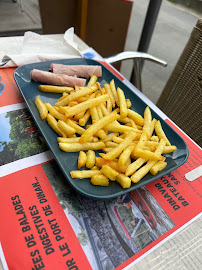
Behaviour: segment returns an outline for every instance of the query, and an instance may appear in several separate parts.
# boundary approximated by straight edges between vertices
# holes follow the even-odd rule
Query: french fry
[[[102,91],[102,89],[99,82],[96,81],[95,84],[99,90],[101,94],[103,94]],[[105,93],[104,92],[104,94],[105,94]]]
[[[158,172],[163,170],[167,165],[167,162],[159,161],[154,165],[153,165],[151,169],[150,168],[150,173],[153,175],[157,174]]]
[[[58,112],[59,112],[65,116],[66,108],[68,107],[64,106],[65,107],[61,106],[59,107],[58,108]],[[67,118],[66,117],[66,119],[67,119]]]
[[[147,161],[146,165],[145,165],[142,167],[131,176],[131,181],[134,183],[136,183],[140,181],[150,170],[155,164],[156,162],[156,160],[151,160]],[[155,152],[156,155],[161,155],[161,153],[162,153],[166,143],[167,142],[163,139],[161,139],[159,144]]]
[[[131,127],[130,127],[123,125],[122,125],[117,122],[112,122],[114,123],[110,123],[110,124],[105,126],[105,129],[112,132],[126,133],[127,132],[133,131],[139,134],[143,133],[139,130],[136,130]]]
[[[109,95],[102,95],[102,96],[92,99],[88,99],[88,100],[73,107],[66,109],[66,114],[65,112],[66,117],[70,117],[74,115],[79,113],[80,112],[84,111],[90,108],[91,107],[96,106],[102,103],[103,102],[107,101],[109,97]]]
[[[106,142],[105,143],[106,147],[114,148],[115,147],[118,145],[117,143],[110,141]]]
[[[127,117],[123,118],[122,119],[121,115],[118,114],[118,118],[117,119],[118,121],[123,123],[126,124],[130,123],[131,119]]]
[[[66,106],[70,103],[69,102],[76,100],[81,97],[91,94],[95,91],[94,88],[86,87],[85,89],[74,92],[73,92],[69,95],[63,99],[58,102],[55,103],[55,106]]]
[[[69,137],[70,137],[76,133],[76,130],[65,123],[64,121],[60,120],[59,120],[57,124],[59,129],[63,132]]]
[[[104,130],[102,129],[98,130],[95,134],[95,136],[99,137],[102,141],[106,138],[107,135],[106,134]]]
[[[110,114],[110,113],[107,109],[103,103],[100,104],[100,106],[104,117],[105,116],[106,116]]]
[[[48,114],[47,117],[47,121],[49,125],[59,136],[66,137],[66,134],[59,129],[57,125],[57,120],[50,114]]]
[[[66,123],[71,127],[76,130],[76,132],[77,134],[82,135],[85,131],[85,129],[81,127],[73,121],[71,119],[67,119]]]
[[[96,75],[92,75],[89,81],[87,86],[89,87],[93,87],[95,84],[97,80],[97,76]]]
[[[78,159],[78,169],[80,169],[82,167],[86,165],[86,163],[87,157],[85,152],[84,151],[80,151]]]
[[[65,137],[57,137],[57,141],[59,142],[70,143],[79,142],[79,137],[63,138]]]
[[[107,94],[105,88],[101,88],[100,91],[102,95]]]
[[[122,167],[124,168],[119,168],[118,164],[118,160],[104,160],[106,159],[96,157],[96,166],[100,168],[102,168],[103,165],[107,165],[111,167],[113,169],[119,172],[121,172],[125,173],[126,169],[126,166]],[[128,167],[128,164],[127,165]]]
[[[107,95],[108,93],[112,104],[112,108],[116,107],[115,106],[115,99],[113,95],[109,84],[104,84],[104,87],[107,93]]]
[[[73,119],[77,121],[82,118],[85,114],[85,111],[79,113],[73,116],[75,117]]]
[[[108,186],[109,184],[109,180],[106,176],[101,174],[102,175],[95,175],[91,178],[91,182],[93,185],[104,186]]]
[[[76,90],[74,91],[79,91],[79,86],[77,85],[75,85],[74,89]]]
[[[97,136],[102,140],[104,140],[106,137],[107,136],[103,129],[98,130],[95,134]]]
[[[146,141],[145,145],[148,146],[158,146],[159,142],[153,141]]]
[[[92,123],[93,123],[99,120],[100,119],[97,111],[96,107],[91,107],[90,110],[90,114],[92,119]]]
[[[113,142],[117,143],[121,143],[123,141],[123,137],[122,139],[119,135],[119,137],[117,136],[113,136],[112,139]],[[110,133],[113,134],[115,133]]]
[[[130,119],[131,127],[135,128],[133,129],[138,129],[136,124],[135,124],[134,120],[133,120],[129,118]]]
[[[62,93],[66,92],[69,93],[73,91],[75,89],[71,87],[58,86],[46,85],[39,85],[38,89],[43,92],[58,93]]]
[[[98,112],[99,119],[102,119],[104,116],[101,109],[100,105],[99,105],[95,108],[97,108],[97,112]]]
[[[86,167],[90,169],[95,165],[95,152],[92,150],[88,150],[87,154],[86,155],[87,158],[86,163]]]
[[[137,144],[135,148],[136,149],[143,149],[145,144],[146,144],[147,140],[147,134],[144,132],[143,132],[140,137],[140,139]]]
[[[107,102],[107,109],[110,114],[112,111],[112,104],[111,99],[108,99]]]
[[[143,126],[144,124],[144,120],[142,116],[136,112],[132,110],[128,109],[128,117],[132,119],[137,125]]]
[[[118,107],[120,107],[120,104],[117,93],[114,81],[114,80],[113,78],[110,82],[110,85],[111,91],[113,95],[115,101]]]
[[[91,114],[90,115],[90,110],[87,110],[83,117],[79,119],[79,125],[81,126],[85,126],[85,125],[89,119]]]
[[[150,137],[151,128],[151,124],[152,118],[150,108],[147,106],[144,112],[144,121],[143,132],[145,132],[147,136],[148,140]]]
[[[151,138],[154,131],[155,124],[157,120],[154,118],[153,120],[152,118],[150,129],[149,140]]]
[[[96,166],[94,166],[90,169],[93,170],[98,170],[100,169]]]
[[[79,143],[79,141],[80,137],[73,137],[69,138],[59,137],[57,139],[58,142],[69,143],[77,143],[75,142]],[[98,138],[94,137],[90,137],[88,142],[97,142],[98,140]]]
[[[97,82],[92,86],[87,86],[87,87],[93,88],[95,91],[99,89],[98,84],[97,86]],[[79,87],[79,90],[82,90],[86,88],[86,86],[82,87]]]
[[[59,112],[59,108],[55,106],[52,107]]]
[[[117,113],[115,112],[111,113],[110,115],[106,116],[103,118],[99,120],[93,124],[81,135],[80,142],[83,143],[87,141],[89,137],[93,136],[97,131],[101,129],[108,124],[116,120],[117,118]]]
[[[100,153],[100,156],[105,159],[110,160],[112,160],[118,157],[127,146],[130,145],[135,138],[136,137],[136,133],[132,131],[130,132],[129,132],[121,143],[111,151],[106,154],[104,154]]]
[[[57,100],[59,101],[63,99],[69,95],[68,93],[64,92],[65,93],[61,93],[64,94]]]
[[[120,104],[120,114],[122,118],[123,118],[127,117],[128,113],[128,110],[125,97],[123,90],[121,90],[118,86],[117,91],[117,93]]]
[[[147,160],[143,158],[139,158],[136,160],[127,167],[125,174],[126,176],[130,176],[130,175],[134,174],[134,172],[140,168]]]
[[[59,148],[65,152],[76,152],[90,150],[100,150],[104,148],[105,146],[106,145],[102,142],[87,142],[82,144],[80,143],[59,143]]]
[[[79,104],[78,100],[72,100],[74,101],[70,101],[68,105],[69,106],[59,106],[62,107],[65,109],[64,111],[64,115],[66,111],[66,109],[66,108],[75,106],[75,105]]]
[[[126,99],[126,103],[128,110],[132,105],[132,104],[130,100],[131,99]]]
[[[55,109],[53,107],[50,103],[45,103],[45,105],[47,108],[50,114],[53,116],[57,119],[65,121],[67,120],[67,117],[63,114],[59,112]]]
[[[150,141],[159,142],[159,137],[154,135],[150,138]]]
[[[113,137],[115,137],[119,134],[117,133],[111,133],[107,135],[107,136],[103,141],[103,142],[112,141]]]
[[[108,147],[104,147],[106,148],[103,148],[103,151],[106,153],[110,152],[113,148]]]
[[[153,145],[149,146],[145,145],[143,149],[143,150],[147,150],[153,152],[156,150],[157,146],[153,146],[155,145],[151,146]]]
[[[137,149],[135,148],[133,153],[134,155],[134,156],[143,158],[147,159],[151,159],[156,161],[161,160],[159,161],[164,161],[165,158],[159,154],[157,154],[147,150]]]
[[[83,97],[79,97],[77,100],[78,103],[81,103],[89,99],[89,97],[87,96],[81,96]]]
[[[132,152],[133,152],[135,146],[134,145],[130,145],[128,146],[127,146],[121,154],[118,161],[118,166],[121,168],[123,168],[127,161],[130,157]]]
[[[80,171],[80,170],[78,171],[71,171],[70,174],[72,178],[79,178],[81,179],[86,178],[90,178],[94,176],[95,175],[100,175],[103,173],[99,170],[84,170]]]
[[[157,121],[155,124],[155,131],[157,135],[160,139],[164,139],[166,141],[166,145],[169,146],[171,146],[171,144],[165,134],[162,128],[160,121]]]
[[[38,98],[40,97],[36,97],[35,102],[35,104],[39,112],[40,116],[42,120],[46,119],[46,118],[48,114],[48,110],[44,103]]]
[[[131,184],[131,179],[123,174],[118,174],[116,177],[116,181],[124,188],[130,188]]]
[[[164,154],[173,152],[177,150],[177,147],[175,146],[165,146],[162,153]]]
[[[108,178],[112,181],[115,181],[116,180],[116,176],[120,173],[118,172],[109,166],[107,165],[103,165],[101,169],[101,172]]]

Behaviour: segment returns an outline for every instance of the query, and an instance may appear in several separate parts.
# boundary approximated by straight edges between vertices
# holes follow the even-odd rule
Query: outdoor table
[[[189,220],[187,220],[185,224],[181,225],[177,230],[173,230],[172,234],[165,234],[165,238],[157,239],[156,243],[152,248],[148,248],[145,252],[141,252],[140,256],[130,259],[121,266],[123,268],[117,267],[117,269],[163,269],[200,269],[202,266],[201,256],[202,238],[202,218],[201,213],[198,213]],[[194,149],[196,155],[192,155],[193,163],[196,163],[198,168],[198,156],[201,155],[201,148],[198,146],[182,132],[176,127],[175,128],[185,137],[189,147]],[[123,77],[123,82],[127,84],[130,88],[134,90],[137,95],[151,107],[163,115],[163,113],[150,101],[129,82]],[[0,47],[1,49],[1,42],[3,39],[8,41],[8,43],[19,44],[19,47],[22,43],[23,37],[2,37],[0,40]],[[75,40],[79,47],[79,51],[93,51],[91,48],[75,35]],[[0,246],[0,253],[2,262],[7,270],[2,250],[3,246]],[[0,82],[3,83],[5,78],[1,75],[3,70],[0,68]],[[20,262],[20,257],[18,262],[16,261],[16,267],[13,261],[13,269],[22,269],[17,267]],[[201,199],[202,199],[201,188],[195,191]],[[64,35],[51,35],[56,39],[62,39]],[[109,68],[115,72],[119,76],[123,76],[117,71],[110,65]],[[1,105],[1,94],[0,96],[0,115],[4,106]],[[201,174],[198,177],[201,184],[202,176]],[[189,212],[193,210],[194,205],[191,205]],[[0,49],[0,59],[2,57]],[[100,57],[103,62],[105,60]],[[0,269],[4,268],[0,265]],[[5,132],[1,130],[0,133]],[[3,181],[4,177],[0,180]],[[113,252],[119,252],[118,250]],[[87,267],[82,269],[88,269]]]

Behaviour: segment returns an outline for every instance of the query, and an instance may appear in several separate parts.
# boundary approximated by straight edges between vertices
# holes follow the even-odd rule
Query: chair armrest
[[[105,58],[105,61],[110,64],[116,63],[122,61],[132,59],[134,63],[133,68],[133,70],[130,81],[141,91],[142,91],[141,74],[141,64],[142,60],[148,60],[155,63],[159,64],[166,67],[167,66],[167,62],[151,55],[146,53],[139,52],[133,51],[125,51],[109,57]]]
[[[148,60],[164,66],[167,66],[167,62],[164,61],[158,58],[146,53],[131,51],[125,51],[109,57],[105,58],[105,61],[110,64],[111,64],[122,61],[131,59],[136,60]]]

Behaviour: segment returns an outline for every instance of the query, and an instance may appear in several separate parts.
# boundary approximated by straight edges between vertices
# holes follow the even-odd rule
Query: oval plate
[[[62,94],[48,93],[44,93],[38,90],[38,86],[40,83],[33,82],[30,78],[30,71],[33,69],[38,69],[48,71],[51,63],[59,63],[69,65],[102,65],[102,77],[98,78],[98,83],[99,81],[102,87],[104,83],[109,83],[113,78],[117,89],[118,86],[124,91],[126,98],[130,99],[132,103],[131,109],[135,111],[143,116],[144,111],[147,105],[143,100],[138,97],[135,93],[122,82],[110,71],[106,67],[95,60],[80,58],[69,59],[43,62],[25,65],[16,69],[14,73],[14,78],[19,89],[32,115],[32,116],[61,169],[68,181],[77,191],[86,196],[96,199],[108,199],[116,197],[132,191],[157,179],[167,174],[184,164],[188,157],[188,148],[185,142],[155,111],[151,109],[152,117],[161,121],[162,127],[171,143],[173,145],[177,145],[177,151],[166,155],[166,159],[167,165],[165,169],[154,176],[149,173],[141,180],[136,184],[133,183],[129,189],[123,189],[117,182],[111,181],[109,187],[94,186],[91,184],[89,179],[73,179],[70,175],[70,171],[77,170],[78,153],[66,153],[60,150],[58,144],[57,139],[58,135],[50,128],[46,121],[42,121],[35,105],[35,99],[37,95],[44,102],[49,102],[53,105],[59,98]]]

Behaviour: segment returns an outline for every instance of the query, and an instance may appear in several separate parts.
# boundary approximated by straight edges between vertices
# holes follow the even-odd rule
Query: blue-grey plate
[[[123,83],[110,71],[104,66],[98,62],[90,59],[76,58],[78,59],[71,59],[52,61],[30,64],[17,68],[14,73],[14,77],[20,91],[39,129],[44,137],[46,142],[67,179],[70,184],[79,192],[89,197],[97,199],[108,199],[122,195],[149,183],[167,174],[184,164],[188,157],[188,148],[185,142],[155,111],[151,110],[153,118],[160,120],[163,128],[172,145],[177,145],[177,151],[166,155],[167,166],[164,170],[154,176],[149,173],[140,181],[136,184],[133,183],[129,189],[123,189],[117,182],[111,181],[109,187],[94,186],[91,184],[89,179],[73,179],[70,175],[70,171],[77,170],[78,153],[66,153],[60,150],[58,144],[57,139],[58,135],[50,128],[46,121],[42,121],[35,105],[35,99],[37,95],[44,102],[49,102],[53,105],[59,98],[62,94],[48,93],[44,93],[38,90],[38,84],[30,79],[30,72],[33,68],[48,71],[51,63],[57,63],[73,65],[101,65],[103,74],[101,78],[98,79],[102,87],[104,83],[109,82],[114,79],[116,87],[120,87],[124,91],[126,98],[130,99],[132,103],[132,109],[134,110],[143,116],[144,111],[147,105],[130,89]]]

